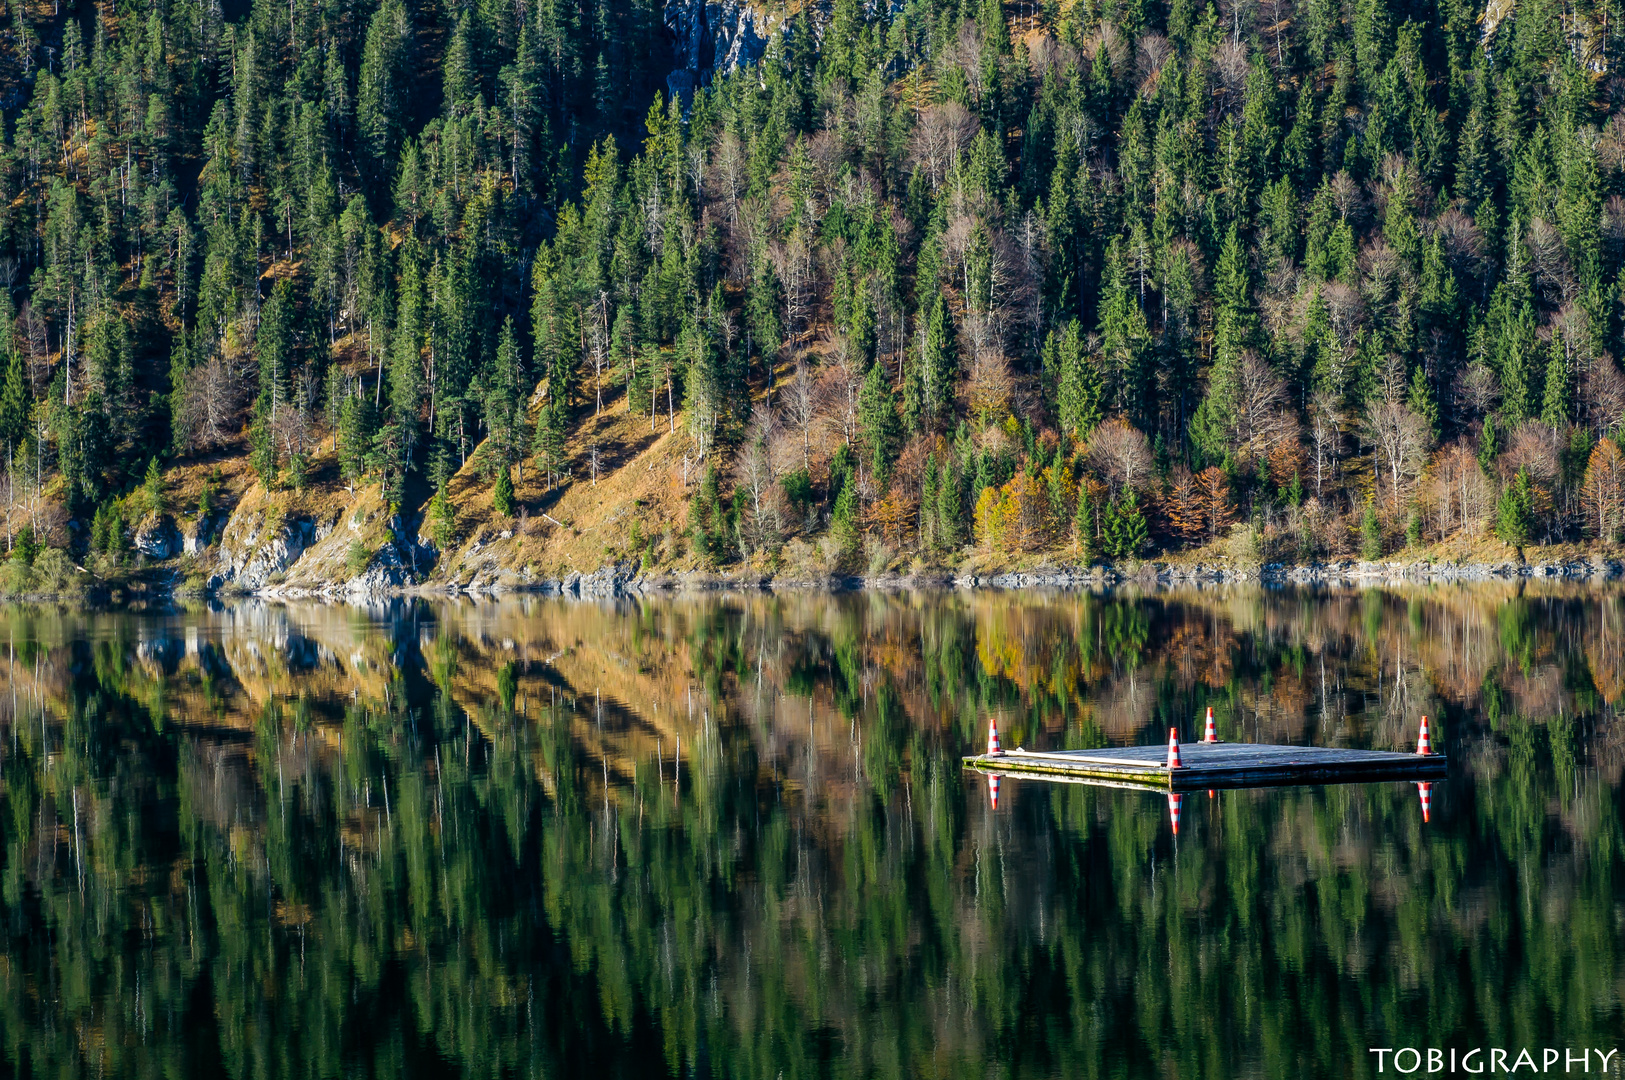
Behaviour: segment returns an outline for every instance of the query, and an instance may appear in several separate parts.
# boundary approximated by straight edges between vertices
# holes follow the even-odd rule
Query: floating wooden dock
[[[1444,755],[1239,743],[1184,743],[1180,746],[1182,766],[1169,770],[1165,746],[1147,746],[1068,751],[1027,751],[1022,749],[964,757],[966,767],[1003,775],[1119,783],[1129,786],[1179,792],[1192,790],[1322,783],[1351,783],[1396,780],[1428,781],[1442,779],[1447,775],[1447,759]]]

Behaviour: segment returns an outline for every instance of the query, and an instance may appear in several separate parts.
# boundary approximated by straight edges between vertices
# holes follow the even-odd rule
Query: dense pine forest
[[[1124,561],[1217,541],[1238,557],[1302,559],[1475,543],[1616,542],[1625,528],[1625,382],[1618,365],[1625,310],[1625,6],[1339,0],[1074,0],[1070,4],[913,0],[879,11],[849,0],[762,15],[775,28],[759,58],[692,70],[652,0],[422,2],[133,0],[118,4],[12,3],[0,39],[0,326],[7,543],[17,563],[48,547],[117,561],[144,518],[211,510],[212,486],[178,506],[174,469],[232,466],[264,494],[375,485],[400,528],[445,551],[468,539],[473,514],[550,523],[557,499],[662,449],[681,515],[635,521],[625,550],[650,565],[896,567],[1040,553]],[[617,452],[599,437],[610,416],[652,438]]]

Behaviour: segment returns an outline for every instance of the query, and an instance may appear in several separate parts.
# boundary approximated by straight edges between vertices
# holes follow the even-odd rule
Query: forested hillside
[[[587,507],[633,516],[601,550],[659,564],[877,568],[1039,552],[1124,560],[1218,540],[1255,559],[1384,553],[1493,535],[1510,544],[1617,539],[1625,527],[1625,379],[1617,365],[1625,306],[1625,12],[1618,3],[1319,0],[1021,3],[919,0],[872,12],[854,0],[784,10],[760,60],[689,79],[655,3],[255,1],[247,10],[181,0],[11,5],[3,22],[0,250],[7,542],[25,562],[42,543],[117,564],[142,520],[198,514],[234,474],[271,495],[375,486],[399,526],[448,553],[512,516],[536,561],[586,527]]]

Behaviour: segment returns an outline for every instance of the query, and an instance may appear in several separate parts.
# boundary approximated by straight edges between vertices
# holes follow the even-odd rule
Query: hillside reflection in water
[[[1371,1074],[1367,1046],[1614,1046],[1625,988],[1625,859],[1616,704],[1625,696],[1625,599],[1613,592],[1506,586],[1391,591],[717,596],[618,602],[405,602],[375,611],[255,604],[160,615],[9,609],[0,614],[0,1038],[6,1071],[27,1075],[967,1076],[1267,1076]],[[1415,784],[1273,789],[1186,798],[1177,843],[1162,799],[1137,792],[1006,780],[995,813],[983,779],[961,769],[996,715],[1007,746],[1066,748],[1159,742],[1176,723],[1190,739],[1209,704],[1225,739],[1393,749],[1411,746],[1423,711],[1453,766],[1423,825]]]

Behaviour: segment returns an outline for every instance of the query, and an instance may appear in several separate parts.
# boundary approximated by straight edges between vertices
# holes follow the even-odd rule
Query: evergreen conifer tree
[[[951,454],[943,463],[936,492],[934,536],[938,550],[951,551],[959,547],[962,538],[961,481]]]
[[[1073,519],[1074,542],[1082,565],[1087,566],[1094,562],[1095,546],[1095,531],[1096,525],[1095,514],[1086,483],[1079,487],[1077,504]]]
[[[1570,406],[1571,396],[1569,371],[1561,333],[1553,331],[1544,381],[1543,403],[1540,417],[1543,422],[1555,428],[1562,428],[1567,426],[1571,418]]]
[[[1497,502],[1495,534],[1506,544],[1521,549],[1530,542],[1532,525],[1532,483],[1526,467],[1521,467]]]
[[[830,535],[842,553],[848,555],[856,551],[858,546],[856,480],[849,474],[836,500],[831,514]]]
[[[859,418],[877,485],[885,486],[902,434],[892,389],[882,364],[871,364],[862,386],[859,403]]]
[[[1374,500],[1367,497],[1361,523],[1361,556],[1366,561],[1375,561],[1383,556],[1383,536]]]
[[[513,515],[515,507],[515,493],[510,467],[503,465],[498,468],[496,481],[493,490],[493,510],[499,515],[506,517]]]

